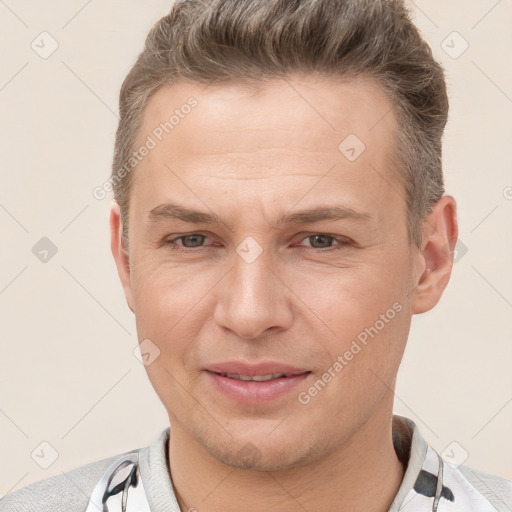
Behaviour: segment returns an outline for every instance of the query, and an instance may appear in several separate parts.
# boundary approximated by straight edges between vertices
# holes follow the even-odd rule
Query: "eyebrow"
[[[333,221],[347,219],[363,222],[371,221],[373,217],[370,213],[356,211],[350,208],[339,206],[324,206],[305,210],[301,210],[294,213],[286,213],[277,218],[273,223],[268,223],[275,227],[284,224],[312,224],[327,221]],[[154,222],[161,218],[177,220],[188,223],[196,224],[223,225],[230,230],[232,230],[232,226],[224,221],[216,214],[194,210],[184,206],[169,202],[155,207],[148,214],[149,221]]]

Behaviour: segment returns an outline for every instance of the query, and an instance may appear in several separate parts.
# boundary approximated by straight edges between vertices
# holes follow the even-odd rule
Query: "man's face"
[[[149,378],[168,412],[172,427],[227,464],[268,469],[285,468],[316,459],[346,442],[369,418],[388,415],[392,402],[392,392],[410,327],[414,282],[419,266],[415,251],[408,247],[405,194],[388,166],[394,140],[395,119],[389,101],[381,89],[364,80],[341,83],[321,81],[275,81],[257,92],[233,85],[203,87],[179,84],[159,90],[146,107],[140,140],[143,144],[149,134],[157,143],[136,169],[129,214],[129,279],[125,284],[127,299],[136,316],[139,341],[149,339],[161,353],[147,368]],[[154,131],[192,96],[198,104],[158,141]],[[217,217],[218,223],[197,216],[184,221],[163,213],[167,203]],[[290,216],[312,210],[347,209],[362,215],[334,218]],[[249,376],[276,373],[288,374],[266,382],[245,381],[219,373],[236,373]]]

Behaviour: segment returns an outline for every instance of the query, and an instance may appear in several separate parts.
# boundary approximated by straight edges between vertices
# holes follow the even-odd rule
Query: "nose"
[[[220,327],[234,332],[238,337],[251,340],[257,339],[270,330],[286,330],[291,326],[293,315],[289,297],[294,295],[289,291],[288,286],[280,276],[265,253],[263,253],[253,261],[247,261],[236,253],[234,260],[234,266],[223,281],[223,285],[215,308],[214,319]]]

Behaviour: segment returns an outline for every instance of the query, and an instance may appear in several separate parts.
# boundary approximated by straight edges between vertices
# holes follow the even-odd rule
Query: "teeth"
[[[270,380],[286,376],[286,374],[280,373],[275,373],[266,375],[256,376],[248,376],[236,374],[232,374],[228,373],[226,374],[220,374],[229,378],[246,381],[256,381],[261,382]]]

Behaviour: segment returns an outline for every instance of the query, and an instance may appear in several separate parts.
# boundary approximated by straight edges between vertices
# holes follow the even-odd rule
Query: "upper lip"
[[[294,374],[300,374],[309,372],[309,370],[277,362],[270,361],[257,364],[251,364],[240,361],[228,361],[220,363],[208,365],[206,370],[216,373],[237,374],[251,377],[254,376],[261,376],[280,373],[289,375]]]

